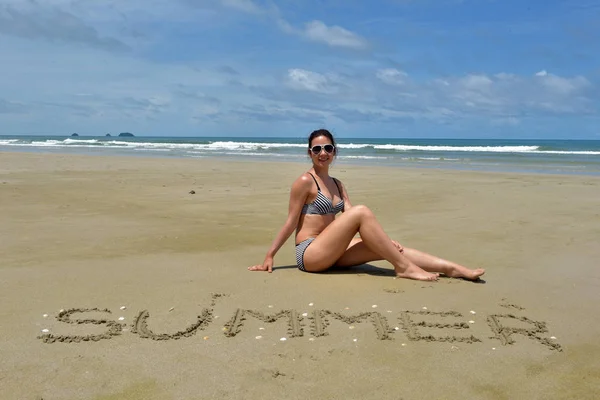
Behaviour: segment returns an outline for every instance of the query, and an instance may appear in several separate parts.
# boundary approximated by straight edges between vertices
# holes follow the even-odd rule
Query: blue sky
[[[488,138],[531,138],[600,139],[600,0],[279,0],[0,0],[0,134],[61,134],[99,135],[129,131],[137,135],[188,136],[281,136],[304,137],[313,129],[327,127],[341,137]]]

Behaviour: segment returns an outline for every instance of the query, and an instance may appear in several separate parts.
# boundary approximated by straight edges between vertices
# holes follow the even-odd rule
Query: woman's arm
[[[344,212],[348,211],[352,206],[350,201],[349,196],[344,184],[341,181],[337,180],[338,181],[340,185],[342,198],[344,201]]]
[[[291,189],[289,203],[287,219],[273,241],[271,246],[268,250],[262,265],[250,267],[251,270],[266,270],[272,272],[273,259],[278,251],[289,238],[297,226],[302,208],[306,201],[313,181],[304,174],[294,182]]]

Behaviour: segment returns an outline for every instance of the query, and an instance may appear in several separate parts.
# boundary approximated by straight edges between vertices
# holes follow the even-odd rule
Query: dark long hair
[[[319,129],[314,131],[310,134],[308,138],[308,143],[309,151],[310,153],[310,148],[312,144],[312,142],[316,137],[323,136],[327,137],[331,142],[332,145],[334,145],[334,155],[337,156],[338,154],[338,149],[336,145],[335,140],[331,132],[325,129]]]

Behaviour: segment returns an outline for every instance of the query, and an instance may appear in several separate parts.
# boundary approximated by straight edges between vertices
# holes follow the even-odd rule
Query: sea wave
[[[253,152],[265,152],[273,154],[279,151],[290,153],[286,150],[306,148],[306,143],[293,143],[241,141],[169,142],[164,141],[158,142],[130,140],[111,140],[74,138],[37,140],[27,139],[14,139],[0,139],[0,146],[31,147],[46,148],[50,147],[65,148],[96,148],[100,147],[111,148],[157,150],[175,150],[213,152],[239,152],[243,154],[249,154]],[[352,150],[374,151],[380,153],[400,153],[417,152],[446,153],[450,152],[524,154],[571,155],[600,156],[600,151],[586,150],[550,150],[537,145],[529,145],[473,146],[423,145],[385,144],[360,143],[342,143],[337,145],[340,149],[349,150],[351,154],[341,154],[347,157],[353,156]]]

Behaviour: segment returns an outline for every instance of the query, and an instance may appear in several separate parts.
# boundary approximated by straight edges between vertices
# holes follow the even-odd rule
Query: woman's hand
[[[271,257],[267,257],[263,262],[261,265],[256,265],[248,267],[248,270],[253,271],[267,271],[272,274],[273,258]]]

